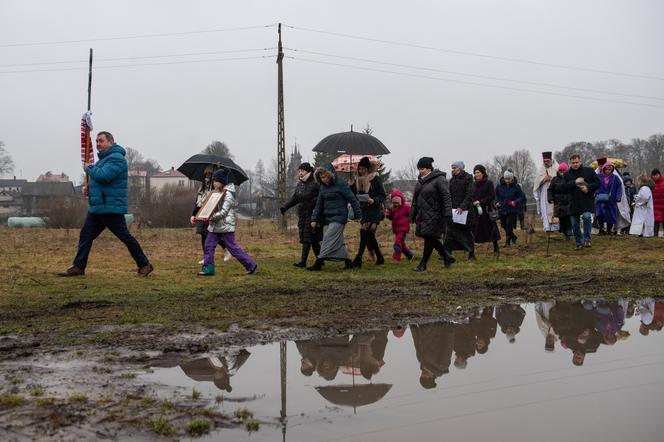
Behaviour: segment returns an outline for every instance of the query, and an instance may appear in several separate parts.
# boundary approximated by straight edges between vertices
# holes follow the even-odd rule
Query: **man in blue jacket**
[[[107,228],[126,245],[137,266],[137,272],[139,276],[146,276],[153,271],[153,267],[143,252],[139,243],[129,232],[124,216],[128,210],[127,204],[128,170],[124,148],[114,142],[113,136],[108,132],[99,132],[96,139],[99,161],[92,165],[84,166],[85,173],[89,176],[89,187],[84,189],[84,194],[88,195],[89,207],[83,227],[81,228],[77,253],[72,266],[58,275],[67,277],[84,275],[93,241]]]

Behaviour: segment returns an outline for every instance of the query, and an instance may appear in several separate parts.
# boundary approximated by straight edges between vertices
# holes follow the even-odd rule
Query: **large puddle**
[[[317,340],[277,343],[218,353],[140,376],[142,381],[200,391],[203,397],[225,399],[218,406],[228,414],[247,407],[261,423],[259,431],[221,430],[200,440],[303,441],[431,441],[436,440],[559,441],[664,441],[664,333],[660,332],[664,321],[664,302],[639,301],[514,304],[471,311],[457,322],[440,322]]]

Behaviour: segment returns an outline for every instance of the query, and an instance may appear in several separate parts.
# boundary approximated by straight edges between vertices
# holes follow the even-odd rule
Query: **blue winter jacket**
[[[314,174],[315,179],[320,183],[320,190],[317,198],[316,205],[311,216],[311,221],[313,221],[327,225],[331,223],[339,223],[346,224],[348,217],[348,211],[347,204],[350,203],[354,214],[354,219],[361,219],[361,210],[359,202],[357,198],[350,188],[347,183],[338,179],[336,174],[332,165],[328,164],[322,168],[333,174],[333,178],[328,186],[319,181],[320,167]]]
[[[126,152],[124,148],[117,144],[113,144],[109,149],[98,154],[99,160],[91,166],[87,167],[85,171],[90,178],[88,190],[89,213],[98,214],[125,214],[128,210],[127,204],[128,184],[128,168],[125,156]]]
[[[503,182],[496,187],[496,202],[500,203],[499,211],[501,215],[514,214],[519,214],[522,210],[525,200],[525,196],[520,186],[513,181],[510,186]],[[508,204],[508,201],[516,201],[516,207],[513,207]]]

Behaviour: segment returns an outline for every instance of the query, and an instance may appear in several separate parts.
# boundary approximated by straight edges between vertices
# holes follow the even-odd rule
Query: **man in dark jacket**
[[[473,204],[474,180],[473,176],[465,171],[465,165],[463,161],[456,161],[451,166],[452,172],[452,176],[449,182],[452,206],[453,210],[458,214],[462,214],[464,211],[468,212],[465,224],[453,223],[449,226],[444,246],[448,250],[463,250],[468,251],[468,260],[475,260],[474,245],[474,228],[477,223],[477,211]]]
[[[570,219],[576,243],[576,250],[580,250],[584,247],[591,247],[592,214],[594,211],[594,195],[600,183],[596,173],[593,169],[583,166],[580,155],[575,154],[570,157],[571,167],[564,175],[562,184],[560,190],[570,195]],[[579,216],[583,217],[583,237],[581,233]]]
[[[424,239],[424,250],[420,263],[413,271],[420,272],[426,271],[426,266],[434,248],[443,256],[446,268],[454,262],[454,258],[445,249],[439,238],[445,234],[447,227],[451,223],[452,207],[448,183],[443,172],[433,168],[433,157],[423,157],[418,161],[417,166],[419,173],[418,182],[415,188],[409,221],[416,224],[416,235]]]
[[[298,222],[299,238],[302,245],[301,260],[293,265],[297,267],[305,267],[310,250],[313,249],[316,258],[320,252],[320,242],[322,238],[322,225],[313,230],[311,226],[311,215],[315,207],[319,190],[319,186],[314,177],[314,168],[307,162],[300,164],[298,171],[298,182],[295,190],[292,196],[286,204],[280,208],[282,215],[288,210],[297,204],[298,208]]]
[[[137,266],[137,272],[139,276],[146,276],[153,271],[153,267],[149,262],[136,239],[129,233],[124,216],[128,210],[127,205],[128,167],[125,157],[126,151],[120,145],[115,144],[113,136],[108,132],[103,131],[98,134],[96,139],[99,161],[94,164],[84,166],[84,171],[90,177],[89,187],[84,189],[84,194],[88,195],[89,208],[84,224],[80,232],[77,254],[71,267],[58,275],[67,277],[84,275],[93,241],[107,228],[126,245]]]

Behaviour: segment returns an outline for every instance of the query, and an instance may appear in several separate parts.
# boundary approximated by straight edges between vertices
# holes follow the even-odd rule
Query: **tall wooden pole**
[[[278,73],[278,150],[277,157],[278,175],[277,179],[278,183],[277,193],[279,204],[282,205],[287,201],[287,191],[285,142],[284,108],[283,85],[283,57],[284,57],[281,38],[281,23],[278,24],[278,53],[277,57]],[[284,232],[286,229],[286,218],[282,215],[280,221],[280,227]]]
[[[89,50],[89,65],[88,84],[87,107],[87,111],[91,111],[91,97],[92,75],[93,49],[91,47]],[[89,153],[92,148],[91,144],[86,146],[85,157],[85,161],[86,167],[89,162]],[[86,145],[91,139],[90,128],[88,128],[85,135]],[[89,183],[89,177],[86,172],[84,179],[84,186],[87,187]]]

